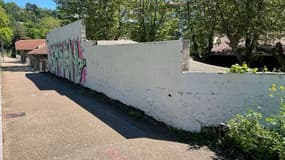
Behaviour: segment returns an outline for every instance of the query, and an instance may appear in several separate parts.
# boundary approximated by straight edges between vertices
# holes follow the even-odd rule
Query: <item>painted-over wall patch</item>
[[[50,71],[58,76],[63,77],[75,83],[79,83],[83,85],[87,80],[86,75],[87,77],[87,67],[86,60],[84,56],[84,50],[82,47],[80,38],[75,38],[73,39],[69,39],[51,44],[48,46],[49,50],[49,69]]]

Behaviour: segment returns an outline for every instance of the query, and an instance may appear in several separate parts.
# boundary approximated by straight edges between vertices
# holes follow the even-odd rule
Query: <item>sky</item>
[[[56,7],[56,5],[54,1],[52,0],[4,0],[4,2],[14,2],[19,6],[23,8],[24,6],[25,8],[25,4],[28,3],[36,4],[38,7],[42,8],[51,9],[55,9]]]

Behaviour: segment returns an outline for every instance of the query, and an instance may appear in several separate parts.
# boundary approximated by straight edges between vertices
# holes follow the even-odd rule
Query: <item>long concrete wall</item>
[[[173,41],[146,43],[100,46],[94,45],[94,41],[89,41],[85,39],[83,21],[78,21],[56,30],[48,34],[49,62],[49,68],[50,72],[97,91],[103,93],[112,98],[142,110],[147,114],[157,119],[175,127],[193,131],[199,131],[202,125],[213,125],[227,120],[235,114],[244,112],[251,107],[255,107],[257,103],[264,105],[265,111],[270,114],[274,110],[272,102],[268,97],[268,88],[273,83],[283,83],[285,77],[281,75],[241,74],[223,74],[182,72],[187,70],[185,57],[187,47],[187,43],[179,40]]]

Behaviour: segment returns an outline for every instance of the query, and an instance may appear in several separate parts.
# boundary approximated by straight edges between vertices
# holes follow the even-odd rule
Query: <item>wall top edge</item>
[[[265,72],[249,73],[231,73],[224,71],[226,72],[211,72],[203,71],[205,72],[193,71],[186,71],[182,73],[185,74],[205,74],[220,75],[266,75],[264,76],[268,75],[283,76],[285,76],[285,72]]]

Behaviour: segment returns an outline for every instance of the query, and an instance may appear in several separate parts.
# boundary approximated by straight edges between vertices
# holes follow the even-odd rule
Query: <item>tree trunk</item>
[[[199,56],[200,59],[200,57],[198,51],[198,44],[196,42],[196,36],[194,35],[193,34],[191,38],[192,40],[193,46],[194,56]]]
[[[237,36],[229,34],[227,34],[228,39],[229,37],[230,43],[231,44],[229,44],[232,49],[233,54],[236,55],[238,63],[241,64],[243,63],[243,59],[241,54],[238,49],[238,45],[239,41],[240,38]]]
[[[258,40],[257,34],[254,34],[252,38],[249,34],[246,34],[245,47],[245,54],[247,59],[247,63],[250,65],[253,62],[254,58],[255,54],[254,56],[253,50],[257,45],[257,38]]]
[[[207,50],[208,54],[211,54],[211,51],[213,47],[213,33],[210,33],[208,36],[208,46]]]
[[[158,1],[159,0],[155,0],[154,11],[154,15],[152,19],[150,31],[149,33],[150,35],[149,34],[150,39],[148,40],[153,41],[155,40],[156,28],[157,15]]]
[[[2,60],[4,63],[4,53],[3,44],[3,40],[1,40],[1,54]]]
[[[281,68],[280,67],[281,71],[283,71],[284,73],[285,69],[285,55],[283,53],[283,48],[281,43],[279,42],[277,43],[276,44],[276,52],[273,54],[275,58],[279,63]]]

